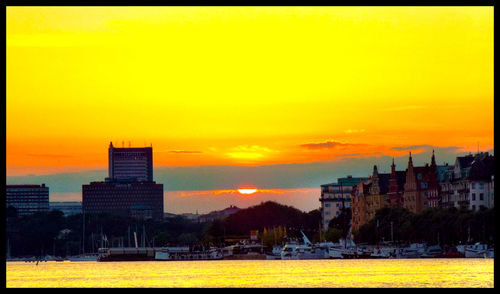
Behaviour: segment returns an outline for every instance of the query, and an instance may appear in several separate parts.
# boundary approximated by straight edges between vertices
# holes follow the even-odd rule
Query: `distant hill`
[[[311,233],[318,230],[321,219],[319,210],[314,210],[308,213],[305,213],[293,207],[284,205],[271,201],[267,201],[255,206],[240,210],[230,215],[224,219],[225,234],[244,235],[248,235],[251,230],[258,230],[262,232],[264,228],[271,228],[279,226],[283,226],[290,232],[301,230]]]
[[[222,210],[217,211],[213,211],[207,214],[202,215],[197,219],[201,222],[207,222],[219,219],[223,219],[234,213],[235,213],[242,209],[235,206],[231,205],[227,208]]]

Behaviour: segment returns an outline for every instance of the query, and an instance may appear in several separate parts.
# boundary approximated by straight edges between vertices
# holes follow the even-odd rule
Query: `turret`
[[[431,166],[434,166],[432,167],[436,166],[435,155],[434,156],[434,151],[433,149],[431,160]]]

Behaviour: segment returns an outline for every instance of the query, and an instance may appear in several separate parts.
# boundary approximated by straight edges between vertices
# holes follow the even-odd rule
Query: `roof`
[[[389,189],[389,181],[391,176],[392,175],[388,173],[384,173],[382,174],[378,174],[380,191],[380,194],[387,194],[387,193]]]
[[[494,156],[485,156],[477,155],[474,160],[471,164],[469,171],[468,178],[471,180],[486,181],[490,181],[493,174],[494,176]]]
[[[39,185],[33,184],[19,184],[17,185],[7,185],[6,188],[49,188],[44,184]]]
[[[347,177],[345,178],[338,178],[337,182],[335,183],[331,183],[319,185],[322,187],[331,186],[355,186],[359,184],[360,182],[365,181],[369,179],[368,177]]]
[[[353,186],[357,185],[362,181],[364,181],[368,179],[367,177],[349,177],[345,178],[338,178],[338,184],[346,186]]]
[[[396,171],[397,184],[401,190],[403,188],[406,181],[406,171]]]
[[[470,167],[471,164],[474,159],[474,156],[471,154],[468,155],[460,157],[457,157],[456,161],[457,160],[459,164],[461,169]]]

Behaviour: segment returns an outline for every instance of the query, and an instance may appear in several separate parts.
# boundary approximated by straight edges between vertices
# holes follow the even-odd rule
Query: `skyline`
[[[411,148],[416,153],[426,151],[428,146],[461,152],[493,150],[493,7],[133,7],[7,7],[7,140],[6,144],[7,176],[45,175],[100,170],[107,167],[106,147],[110,140],[119,147],[130,142],[136,147],[154,145],[154,167],[239,166],[269,166],[324,163],[341,165],[344,157],[366,159],[369,170],[371,157],[405,157]]]
[[[339,162],[321,162],[301,164],[291,164],[247,167],[241,166],[164,167],[154,168],[153,176],[155,181],[164,185],[164,208],[166,212],[175,213],[207,213],[214,210],[221,210],[232,204],[244,208],[266,201],[274,201],[284,204],[293,206],[303,211],[310,211],[317,208],[319,204],[315,201],[320,193],[319,185],[336,182],[338,178],[351,175],[355,177],[369,177],[376,164],[380,173],[389,173],[393,158],[385,156],[362,158],[345,158]],[[101,181],[108,176],[108,170],[99,170],[35,176],[7,177],[7,184],[45,183],[50,189],[50,201],[82,201],[82,184],[97,181]],[[433,149],[438,165],[454,165],[456,156],[462,156],[468,153],[457,152],[457,148],[436,149],[432,146],[417,146],[411,149],[414,166],[421,166],[429,164]],[[394,158],[396,170],[406,171],[408,163],[408,156]],[[238,193],[238,188],[252,188],[257,189],[256,193],[245,195]],[[418,153],[412,152],[423,147],[425,151]],[[494,154],[493,150],[489,150],[489,154]]]

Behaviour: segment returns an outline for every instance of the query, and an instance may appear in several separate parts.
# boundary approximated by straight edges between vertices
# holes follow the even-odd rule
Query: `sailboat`
[[[324,259],[329,258],[328,249],[323,246],[314,245],[307,237],[301,230],[301,232],[303,239],[303,244],[299,244],[294,242],[287,243],[283,248],[281,254],[281,259],[285,260],[288,259]]]

